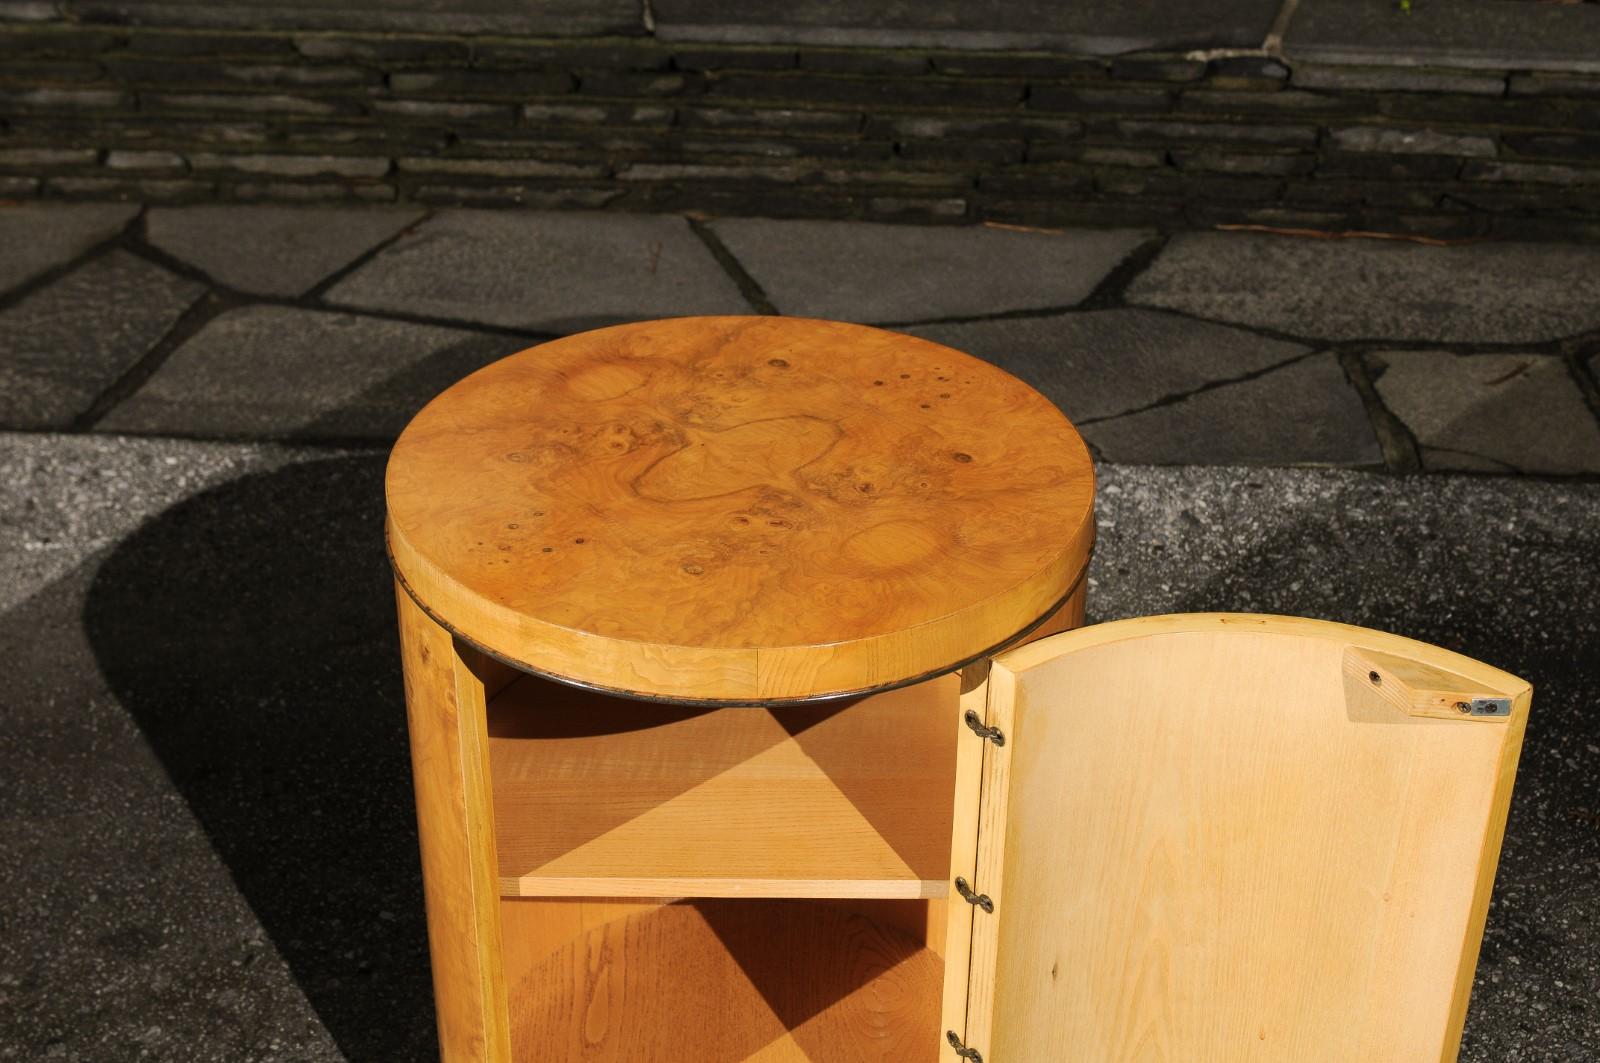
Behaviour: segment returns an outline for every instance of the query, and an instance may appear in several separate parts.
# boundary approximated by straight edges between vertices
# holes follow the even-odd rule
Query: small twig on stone
[[[1065,230],[1057,228],[1050,228],[1029,226],[992,221],[982,221],[981,227],[1006,231],[1060,235],[1064,234]]]
[[[1432,246],[1456,246],[1482,242],[1482,237],[1450,238],[1441,238],[1415,234],[1400,234],[1358,230],[1332,231],[1303,228],[1280,227],[1257,224],[1219,224],[1213,227],[1221,231],[1238,231],[1257,232],[1306,238],[1336,240],[1363,238],[1412,242]]]

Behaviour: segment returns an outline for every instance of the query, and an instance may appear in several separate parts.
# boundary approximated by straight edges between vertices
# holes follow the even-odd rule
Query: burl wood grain
[[[452,630],[532,669],[579,682],[653,697],[738,701],[791,699],[865,690],[949,668],[1011,637],[1061,600],[1083,570],[1092,538],[1093,467],[1081,438],[1049,400],[988,363],[927,341],[865,327],[795,318],[677,318],[606,329],[558,340],[507,358],[459,382],[424,409],[398,440],[388,470],[389,537],[394,563],[411,592]]]

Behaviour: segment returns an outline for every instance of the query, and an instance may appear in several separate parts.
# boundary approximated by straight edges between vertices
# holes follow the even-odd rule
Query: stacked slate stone
[[[50,4],[9,4],[42,17],[0,23],[0,196],[188,201],[347,200],[1055,225],[1207,226],[1233,223],[1332,230],[1371,230],[1456,238],[1489,234],[1600,238],[1600,70],[1540,70],[1514,54],[1500,68],[1338,64],[1179,52],[1086,56],[1053,51],[671,41],[601,25],[599,36],[159,28],[54,18]]]

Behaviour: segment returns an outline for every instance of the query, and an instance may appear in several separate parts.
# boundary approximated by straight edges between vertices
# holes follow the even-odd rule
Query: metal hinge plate
[[[957,1057],[972,1063],[983,1063],[983,1057],[978,1050],[967,1047],[953,1030],[947,1030],[946,1037],[947,1042],[954,1050]]]
[[[977,893],[963,877],[957,875],[954,879],[954,886],[960,896],[968,903],[988,913],[992,914],[994,910],[994,905],[991,898],[987,894]]]
[[[977,735],[999,746],[1003,746],[1005,742],[1005,737],[1002,731],[997,728],[985,726],[975,711],[969,709],[964,712],[963,718],[965,725]]]
[[[1474,716],[1496,716],[1500,717],[1509,716],[1511,712],[1511,699],[1502,697],[1478,697],[1472,699],[1470,703],[1470,714]]]

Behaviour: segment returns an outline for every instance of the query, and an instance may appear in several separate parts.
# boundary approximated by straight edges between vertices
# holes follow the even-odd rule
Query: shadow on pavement
[[[84,622],[96,658],[112,691],[138,724],[321,1019],[349,1059],[396,1061],[433,1055],[433,1018],[391,583],[382,543],[382,456],[321,459],[244,477],[203,492],[165,511],[122,542],[101,565],[87,597]]]

